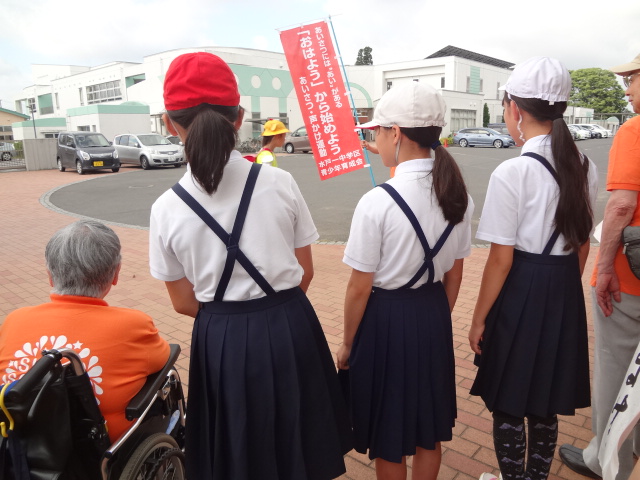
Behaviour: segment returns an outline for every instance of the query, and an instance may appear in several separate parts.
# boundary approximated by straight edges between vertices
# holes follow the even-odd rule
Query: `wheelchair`
[[[69,349],[43,351],[42,356],[21,379],[0,388],[0,480],[120,480],[185,479],[184,456],[184,433],[186,406],[180,379],[174,365],[180,353],[180,346],[171,344],[169,360],[160,371],[148,377],[144,386],[126,407],[126,418],[135,423],[114,442],[110,443],[104,419],[100,413],[89,377],[78,354]]]

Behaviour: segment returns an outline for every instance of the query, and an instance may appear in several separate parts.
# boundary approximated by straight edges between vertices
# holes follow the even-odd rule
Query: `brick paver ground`
[[[14,309],[48,301],[49,289],[44,263],[44,247],[51,235],[62,226],[75,221],[74,217],[53,211],[41,203],[41,197],[53,188],[78,181],[74,173],[62,174],[56,171],[0,173],[0,321]],[[472,353],[466,340],[488,249],[477,247],[465,263],[465,271],[458,301],[453,314],[453,326],[456,367],[458,414],[453,440],[444,444],[439,480],[467,480],[477,478],[484,471],[498,472],[491,435],[491,416],[480,399],[468,395],[475,373]],[[148,242],[146,230],[112,226],[121,239],[123,250],[123,264],[118,285],[113,288],[107,299],[111,305],[141,309],[153,317],[163,336],[169,341],[182,345],[182,354],[178,364],[186,389],[190,334],[193,320],[174,312],[163,284],[150,276],[148,269]],[[344,245],[313,245],[315,275],[308,294],[318,314],[331,349],[335,354],[341,342],[344,292],[350,271],[341,261]],[[591,410],[583,409],[574,417],[560,417],[559,444],[568,443],[584,448],[591,437]],[[341,479],[366,480],[375,478],[373,463],[367,456],[352,452],[346,456],[347,472]],[[556,454],[550,479],[580,480],[584,478],[563,466]],[[593,352],[593,333],[590,302],[587,303],[590,348]],[[591,271],[597,248],[592,248],[586,270]],[[586,274],[584,283],[586,299],[589,295]]]

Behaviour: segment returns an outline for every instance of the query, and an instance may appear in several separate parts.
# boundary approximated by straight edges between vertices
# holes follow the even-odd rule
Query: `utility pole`
[[[36,109],[36,105],[34,104],[28,104],[28,107],[31,113],[33,129],[34,131],[34,139],[37,139],[37,135],[36,131],[35,122],[34,113]]]

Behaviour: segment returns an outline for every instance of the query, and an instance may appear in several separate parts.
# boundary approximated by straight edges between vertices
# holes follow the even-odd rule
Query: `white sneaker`
[[[493,474],[489,472],[484,472],[479,478],[479,480],[503,480],[502,476],[500,473],[498,477],[497,477]]]

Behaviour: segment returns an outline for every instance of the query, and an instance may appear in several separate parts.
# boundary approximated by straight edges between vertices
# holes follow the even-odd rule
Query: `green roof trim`
[[[143,74],[140,74],[128,77],[125,78],[125,83],[127,89],[131,86],[146,80],[146,76],[143,72]]]
[[[133,105],[127,104],[117,105],[98,104],[87,106],[72,108],[67,111],[68,116],[80,116],[94,114],[150,114],[150,107],[147,105]]]
[[[25,119],[31,118],[30,117],[30,116],[19,112],[3,108],[0,107],[0,112],[8,113],[14,115],[22,117]]]
[[[35,127],[66,127],[66,118],[56,117],[58,118],[41,118],[35,120]],[[13,123],[11,127],[33,127],[33,122],[30,120],[22,122]]]

